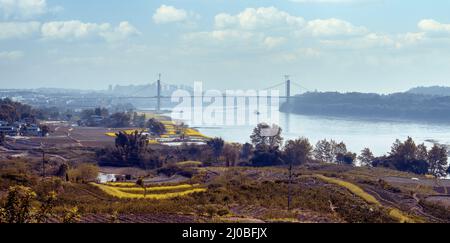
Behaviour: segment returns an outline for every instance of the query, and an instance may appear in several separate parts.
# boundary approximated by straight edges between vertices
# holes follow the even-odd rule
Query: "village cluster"
[[[42,129],[39,125],[29,120],[25,119],[20,121],[10,123],[10,122],[0,120],[0,133],[2,133],[8,136],[46,136],[48,132],[47,133],[46,129]]]

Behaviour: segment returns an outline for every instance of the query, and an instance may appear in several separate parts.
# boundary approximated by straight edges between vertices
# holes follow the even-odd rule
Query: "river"
[[[363,149],[367,147],[371,149],[376,156],[380,156],[389,152],[392,145],[396,139],[406,140],[408,136],[412,137],[417,143],[425,143],[429,148],[435,142],[442,144],[450,144],[450,122],[446,124],[442,123],[432,123],[405,121],[396,121],[350,118],[342,118],[318,116],[308,116],[302,115],[281,113],[279,125],[282,127],[284,140],[305,137],[313,144],[322,139],[333,139],[339,142],[342,141],[346,143],[349,150],[358,153]],[[250,141],[250,136],[254,127],[252,126],[222,126],[218,127],[204,126],[193,126],[209,137],[220,137],[229,142],[235,142],[244,143]]]

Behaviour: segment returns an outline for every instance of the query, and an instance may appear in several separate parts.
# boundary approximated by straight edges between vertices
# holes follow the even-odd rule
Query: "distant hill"
[[[450,96],[450,87],[438,86],[433,86],[429,87],[418,87],[410,89],[407,93],[416,94],[428,95],[441,96]]]
[[[153,84],[139,85],[128,85],[124,86],[118,85],[114,86],[109,92],[115,95],[130,96],[156,96],[157,94],[157,85],[158,84],[154,83]],[[192,89],[191,87],[183,85],[178,86],[176,85],[169,85],[163,84],[161,88],[162,88],[162,95],[169,96],[175,91],[179,89],[188,90],[186,91],[191,91]]]
[[[285,112],[309,115],[344,116],[371,118],[380,118],[413,120],[436,121],[450,121],[450,96],[434,96],[410,93],[400,93],[385,95],[362,93],[346,93],[328,92],[324,93],[316,92],[299,95],[292,99],[290,104],[284,103],[281,108],[281,112]]]

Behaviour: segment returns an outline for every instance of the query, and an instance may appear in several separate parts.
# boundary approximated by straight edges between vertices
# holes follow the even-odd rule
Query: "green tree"
[[[427,161],[428,159],[428,154],[427,147],[423,143],[419,145],[418,145],[416,149],[416,156],[415,156],[417,160]]]
[[[51,216],[53,216],[53,208],[55,207],[56,203],[57,196],[56,192],[52,191],[44,198],[44,201],[42,202],[38,212],[36,216],[36,222],[39,223],[46,223]]]
[[[345,165],[354,165],[355,162],[357,157],[357,154],[350,152],[348,152],[344,154],[342,153],[340,153],[336,155],[336,161],[338,164]]]
[[[291,164],[298,165],[306,163],[311,159],[313,148],[308,139],[306,138],[299,138],[299,139],[287,141],[286,145],[285,145],[283,153],[284,161],[287,163]]]
[[[252,143],[256,148],[260,147],[265,147],[271,149],[278,148],[282,145],[283,139],[281,135],[282,131],[282,130],[279,126],[275,125],[271,126],[265,123],[261,123],[256,126],[256,127],[253,131],[253,132],[250,138],[251,138]]]
[[[0,146],[3,146],[4,145],[6,141],[6,137],[4,132],[0,132]]]
[[[446,175],[446,171],[448,162],[448,156],[446,148],[442,146],[436,145],[434,145],[428,154],[428,162],[430,166],[429,171],[431,174],[438,178],[443,177]]]
[[[69,166],[65,163],[64,163],[60,165],[56,174],[58,177],[65,178],[67,182],[68,181],[67,178],[68,178]]]
[[[112,114],[109,118],[109,124],[107,124],[111,127],[117,128],[128,127],[130,126],[131,117],[129,114],[122,112]]]
[[[360,152],[362,153],[358,156],[358,160],[360,161],[361,166],[365,166],[368,167],[372,166],[372,162],[373,162],[375,158],[372,152],[369,148],[365,148]]]
[[[97,165],[85,163],[82,163],[75,168],[68,171],[69,176],[73,181],[78,182],[84,183],[91,182],[97,180],[99,172],[99,169]]]
[[[166,129],[163,123],[162,123],[156,119],[152,118],[153,119],[149,119],[146,126],[149,128],[149,132],[159,137],[165,133],[166,133]]]
[[[81,216],[79,212],[78,207],[73,207],[71,208],[65,208],[64,210],[64,214],[61,219],[61,222],[65,224],[71,224],[80,222],[81,218]]]
[[[318,141],[315,147],[314,151],[314,155],[315,159],[321,162],[325,162],[332,163],[334,160],[334,156],[333,151],[332,144],[325,139],[324,140]]]
[[[44,137],[48,135],[50,133],[50,129],[49,126],[45,125],[41,125],[43,126],[40,126],[41,131],[41,135]]]
[[[218,159],[222,154],[225,144],[224,140],[221,138],[213,138],[207,142],[207,144],[213,153],[214,159],[215,157],[215,162],[218,162]]]
[[[142,188],[143,188],[144,192],[144,198],[146,197],[147,193],[147,188],[143,179],[144,178],[140,178],[136,181],[136,185]]]
[[[226,167],[235,166],[239,159],[240,155],[241,145],[236,143],[232,143],[234,144],[225,144],[225,145],[222,152],[226,163]]]
[[[241,160],[248,161],[250,157],[253,152],[254,148],[252,144],[248,143],[244,143],[246,144],[243,144],[242,149],[241,147],[240,158]]]
[[[406,141],[402,143],[400,140],[396,140],[391,149],[390,155],[396,158],[397,159],[407,161],[416,160],[417,151],[417,147],[415,143],[411,137],[408,137]]]
[[[32,204],[36,197],[36,194],[31,188],[22,186],[14,186],[9,188],[7,196],[5,205],[3,211],[2,221],[8,223],[33,223],[34,221],[33,212],[33,208]]]

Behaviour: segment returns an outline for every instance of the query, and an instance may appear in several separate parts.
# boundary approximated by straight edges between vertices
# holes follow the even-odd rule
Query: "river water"
[[[429,148],[433,143],[450,144],[450,123],[431,123],[407,121],[397,121],[366,119],[352,118],[342,118],[318,116],[309,116],[293,114],[280,113],[279,123],[283,130],[282,136],[287,140],[302,137],[308,138],[312,144],[322,139],[333,139],[339,142],[342,141],[346,143],[349,150],[358,153],[363,149],[367,147],[371,149],[376,156],[380,156],[389,152],[392,145],[396,139],[406,140],[408,136],[412,137],[417,143],[425,143]],[[249,142],[252,131],[255,126],[192,126],[199,130],[204,134],[211,137],[220,137],[229,142],[237,142],[242,143]]]

